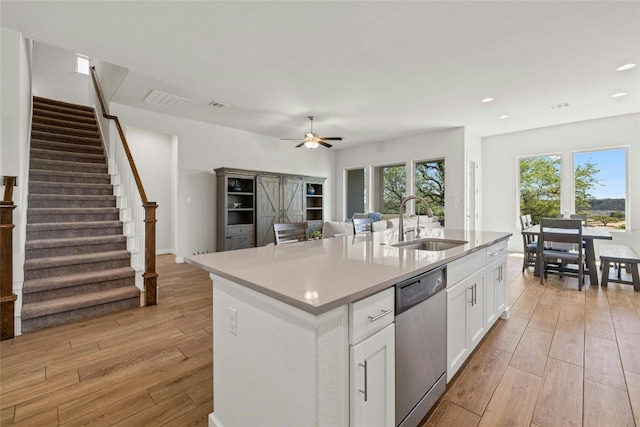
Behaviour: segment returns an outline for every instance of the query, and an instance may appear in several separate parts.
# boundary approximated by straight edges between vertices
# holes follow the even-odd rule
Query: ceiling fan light
[[[305,140],[304,145],[305,147],[310,149],[314,149],[318,147],[319,145],[319,143],[314,139],[310,139],[306,141]]]

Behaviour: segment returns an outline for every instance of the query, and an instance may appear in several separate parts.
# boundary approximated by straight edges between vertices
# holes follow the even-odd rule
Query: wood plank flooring
[[[124,311],[31,333],[0,343],[0,426],[73,426],[90,424],[100,426],[207,426],[207,415],[213,410],[212,375],[212,296],[210,279],[206,273],[186,264],[175,264],[171,255],[158,257],[160,305]],[[521,273],[522,258],[516,253],[509,257],[508,294],[513,316],[508,320],[499,320],[449,385],[448,389],[424,422],[423,426],[611,426],[640,425],[640,293],[634,293],[631,286],[611,283],[607,289],[591,286],[578,293],[576,279],[560,279],[552,275],[543,287],[531,272]]]
[[[640,293],[633,292],[633,286],[610,283],[608,288],[588,285],[579,293],[576,278],[560,278],[551,274],[543,287],[530,271],[521,274],[521,254],[510,254],[508,262],[508,294],[512,318],[498,321],[454,378],[423,424],[427,426],[590,426],[611,427],[640,425]]]
[[[0,343],[0,426],[73,426],[84,425],[111,426],[206,426],[208,414],[213,411],[212,364],[212,287],[208,274],[187,264],[174,264],[174,256],[162,255],[157,260],[160,305],[123,311],[95,318],[25,334],[14,339]]]

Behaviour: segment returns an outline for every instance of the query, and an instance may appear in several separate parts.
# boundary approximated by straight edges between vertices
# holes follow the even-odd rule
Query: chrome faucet
[[[403,214],[403,210],[406,203],[411,200],[418,200],[422,202],[426,208],[427,216],[432,217],[434,216],[431,210],[427,201],[423,198],[415,195],[411,195],[402,200],[399,210],[399,237],[398,241],[400,242],[404,241],[404,233]],[[417,230],[416,237],[420,237],[419,216],[418,214]]]

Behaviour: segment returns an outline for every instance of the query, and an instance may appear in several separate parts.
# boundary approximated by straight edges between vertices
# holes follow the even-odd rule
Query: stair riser
[[[93,163],[106,164],[106,157],[103,155],[90,155],[82,153],[62,152],[47,150],[36,149],[32,148],[31,151],[31,159],[57,160],[71,162]]]
[[[32,137],[31,144],[33,148],[35,144],[40,143],[53,144],[51,145],[60,144],[83,147],[98,148],[102,149],[103,147],[102,141],[99,139],[95,139],[81,138],[63,141],[54,140],[48,137]]]
[[[32,319],[24,319],[21,324],[23,333],[71,322],[93,317],[100,315],[122,310],[139,307],[141,301],[138,297],[100,305],[69,311],[62,313],[39,317]]]
[[[33,197],[38,195],[29,195],[28,208],[99,208],[116,207],[116,200],[115,196],[104,196],[104,199],[92,199],[88,200],[78,199],[65,199],[61,198],[53,199],[37,199]]]
[[[57,247],[33,249],[27,249],[25,253],[25,260],[40,258],[61,256],[85,254],[103,252],[122,250],[126,250],[126,241],[124,242],[108,243],[77,246],[71,246]]]
[[[44,159],[37,159],[31,158],[30,163],[30,169],[38,169],[54,171],[67,172],[96,173],[107,172],[107,168],[106,164],[94,163],[86,164],[88,163],[68,162],[63,164],[59,164],[54,162],[49,162]]]
[[[27,220],[29,224],[47,223],[70,222],[108,221],[112,221],[119,220],[119,212],[111,213],[63,213],[59,214],[55,213],[31,213],[29,208],[28,210],[27,215]]]
[[[25,280],[38,279],[49,277],[55,277],[72,274],[85,273],[110,269],[130,266],[130,258],[125,258],[123,259],[114,259],[70,265],[62,265],[54,267],[35,269],[28,269],[25,264]]]
[[[113,196],[113,188],[89,187],[78,187],[76,188],[59,186],[61,187],[30,185],[29,188],[30,194],[49,194],[72,195],[102,195]]]
[[[33,240],[64,238],[89,237],[94,236],[102,236],[121,235],[123,232],[123,226],[118,226],[116,227],[86,228],[81,228],[57,230],[39,230],[31,231],[27,230],[26,240],[30,241]]]
[[[78,175],[67,175],[48,173],[43,173],[34,171],[29,174],[31,180],[37,181],[52,182],[81,183],[90,184],[110,184],[110,177],[107,175],[94,176]]]
[[[78,137],[95,138],[100,138],[100,135],[98,131],[95,127],[92,129],[80,129],[55,125],[40,123],[36,122],[32,122],[32,131],[54,134],[59,135],[74,136]]]
[[[78,295],[85,293],[96,292],[127,286],[135,286],[135,277],[128,277],[119,279],[93,283],[84,284],[76,286],[33,293],[23,293],[23,303],[25,304],[44,301]]]
[[[77,153],[90,154],[103,155],[104,151],[102,146],[97,144],[78,144],[48,141],[44,140],[32,140],[31,145],[32,148],[63,152],[64,153]]]

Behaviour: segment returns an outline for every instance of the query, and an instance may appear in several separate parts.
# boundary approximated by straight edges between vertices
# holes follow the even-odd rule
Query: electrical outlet
[[[229,330],[232,334],[237,336],[237,310],[231,307],[227,307],[229,308]]]

